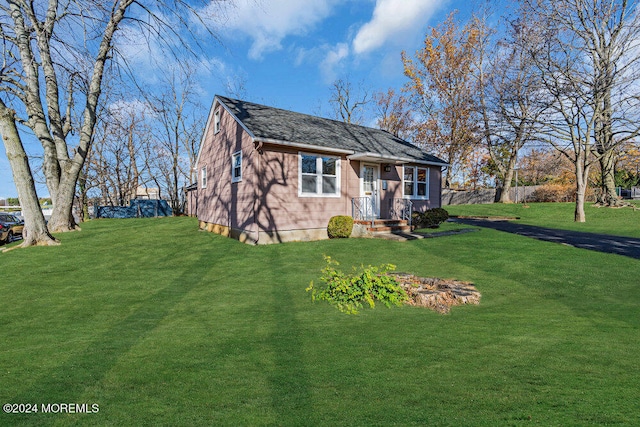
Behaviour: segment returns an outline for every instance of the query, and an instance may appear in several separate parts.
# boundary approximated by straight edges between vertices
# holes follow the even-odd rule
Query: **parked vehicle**
[[[18,236],[22,236],[24,225],[24,221],[13,215],[5,213],[0,213],[0,243],[8,243],[13,241],[14,237]]]

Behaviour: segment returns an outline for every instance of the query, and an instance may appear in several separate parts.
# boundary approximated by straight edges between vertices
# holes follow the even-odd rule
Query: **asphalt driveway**
[[[504,220],[477,219],[471,218],[451,218],[450,220],[456,222],[479,227],[488,228],[546,241],[573,246],[579,248],[622,255],[638,259],[640,259],[640,239],[636,238],[582,232],[547,228],[520,224]]]

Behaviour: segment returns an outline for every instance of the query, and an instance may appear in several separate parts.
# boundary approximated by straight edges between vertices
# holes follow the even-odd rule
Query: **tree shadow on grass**
[[[294,301],[295,299],[288,284],[280,282],[277,278],[277,272],[282,264],[278,253],[271,261],[272,298],[274,322],[274,330],[269,340],[274,354],[274,369],[267,378],[271,387],[272,405],[278,418],[275,424],[282,425],[302,425],[310,422],[313,409],[309,373],[305,364],[303,332],[299,326],[301,322],[297,319]]]
[[[109,330],[99,335],[84,349],[73,355],[64,363],[35,382],[32,387],[13,397],[12,401],[18,403],[28,402],[40,404],[53,403],[100,403],[83,401],[86,392],[104,379],[108,372],[121,361],[122,357],[154,331],[180,301],[206,278],[201,266],[209,260],[206,253],[190,266],[183,267],[184,273],[147,298],[133,313],[111,326]],[[12,422],[26,421],[39,425],[55,424],[61,420],[53,414],[11,414]],[[79,423],[83,418],[77,418]]]

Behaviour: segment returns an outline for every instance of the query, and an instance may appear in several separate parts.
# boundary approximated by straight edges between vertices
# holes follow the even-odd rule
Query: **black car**
[[[5,213],[0,213],[0,243],[7,243],[12,242],[15,236],[22,236],[24,225],[24,221],[13,215]]]

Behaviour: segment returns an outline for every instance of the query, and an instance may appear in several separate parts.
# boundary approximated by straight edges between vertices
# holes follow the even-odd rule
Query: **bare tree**
[[[343,79],[337,79],[332,86],[332,94],[329,102],[333,106],[335,118],[346,123],[362,124],[363,120],[363,108],[371,101],[369,92],[360,85],[357,89],[354,89],[350,81]]]
[[[537,47],[531,51],[546,91],[546,111],[542,117],[548,142],[570,159],[574,166],[576,177],[576,207],[574,217],[576,222],[585,222],[584,205],[589,173],[595,162],[603,158],[618,145],[635,137],[640,133],[640,121],[638,115],[640,99],[635,79],[638,62],[637,53],[640,27],[634,3],[623,0],[528,0],[524,2],[533,16],[538,16]]]
[[[478,72],[480,101],[485,140],[493,167],[497,170],[499,202],[506,203],[510,202],[510,191],[519,153],[526,143],[537,139],[540,125],[538,120],[543,110],[537,101],[541,88],[540,78],[534,62],[529,54],[532,41],[529,20],[523,14],[508,22],[506,36],[494,44],[489,41],[494,32],[486,27],[483,19],[478,25],[483,35],[480,45]]]
[[[117,102],[110,105],[101,115],[95,131],[91,151],[85,167],[86,180],[89,187],[100,189],[102,203],[113,206],[123,206],[136,196],[136,190],[145,182],[146,166],[145,157],[149,151],[148,146],[152,138],[151,128],[148,123],[149,109],[146,104],[138,102],[127,103]]]
[[[152,165],[150,172],[155,182],[165,189],[174,213],[179,213],[183,212],[182,199],[182,188],[195,180],[194,170],[201,131],[203,127],[202,116],[188,113],[202,109],[202,105],[194,101],[196,87],[192,72],[176,70],[165,81],[163,94],[151,100],[150,104],[154,106],[155,112],[155,147],[156,155],[150,160]]]
[[[108,2],[97,0],[56,0],[42,1],[8,0],[0,4],[0,38],[3,42],[0,96],[2,101],[3,139],[13,158],[26,156],[20,132],[13,132],[18,123],[28,126],[44,148],[43,169],[48,189],[53,201],[53,213],[47,228],[52,231],[67,231],[77,228],[72,213],[76,185],[92,143],[106,64],[113,64],[115,34],[125,21],[141,26],[156,35],[163,31],[177,36],[176,26],[188,28],[193,22],[186,16],[193,16],[194,5],[177,0],[144,3],[131,0],[115,0]],[[21,201],[25,214],[25,226],[29,233],[22,246],[54,242],[44,226],[44,218],[31,210],[40,208],[32,200],[36,194],[26,188],[21,190]],[[31,171],[16,161],[11,163],[17,187],[32,179]]]
[[[44,150],[43,169],[49,191],[54,203],[53,213],[48,225],[50,231],[63,231],[76,228],[71,211],[75,194],[75,186],[89,148],[96,119],[96,110],[100,95],[103,75],[115,34],[133,0],[124,0],[106,8],[102,2],[69,2],[63,5],[51,0],[47,6],[33,2],[14,0],[2,5],[2,36],[6,46],[5,57],[20,57],[20,62],[13,63],[11,71],[5,74],[2,88],[5,93],[16,97],[11,100],[24,110],[28,119],[22,121],[30,128],[41,143]],[[72,117],[75,89],[80,86],[84,99],[82,123],[77,126],[79,136],[76,148],[72,152],[68,145],[68,138],[73,128]],[[96,47],[90,55],[86,50],[74,49],[63,41],[65,36],[70,40],[69,34],[64,34],[64,25],[73,25],[85,30],[85,46]],[[91,57],[93,65],[90,72],[80,77],[81,70],[65,68],[70,64],[63,62],[65,55],[71,56],[76,54],[80,57]],[[30,239],[22,244],[45,242],[51,240],[47,233],[36,237],[33,233]],[[99,40],[91,40],[89,33],[95,26],[101,26],[103,31]],[[66,79],[69,88],[66,99],[61,99],[61,85]],[[26,225],[28,229],[35,226],[27,220]],[[27,175],[16,178],[20,180],[28,179]]]

